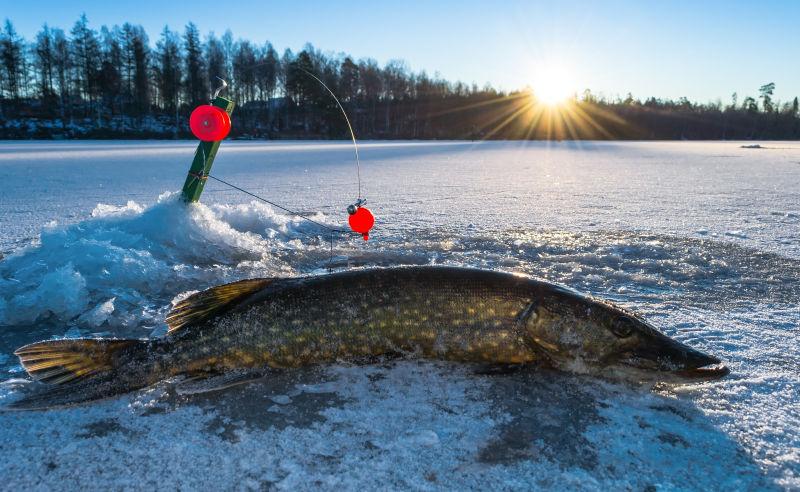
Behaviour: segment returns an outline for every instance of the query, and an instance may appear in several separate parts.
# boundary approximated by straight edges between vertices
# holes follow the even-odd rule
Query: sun
[[[574,81],[570,74],[564,67],[556,65],[550,65],[543,67],[537,71],[532,88],[533,95],[537,101],[549,106],[555,106],[563,104],[574,96]]]

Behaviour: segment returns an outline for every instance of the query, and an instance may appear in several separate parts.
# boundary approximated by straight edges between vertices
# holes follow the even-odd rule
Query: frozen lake
[[[334,268],[434,263],[472,266],[532,274],[610,300],[639,312],[672,337],[724,359],[733,372],[725,380],[650,388],[553,371],[527,370],[508,375],[480,375],[466,365],[397,360],[370,366],[337,365],[282,372],[259,382],[214,393],[182,395],[168,382],[147,390],[85,406],[42,412],[0,412],[0,478],[8,488],[342,489],[581,489],[585,490],[800,489],[800,142],[762,142],[760,149],[742,148],[739,142],[430,143],[375,142],[361,146],[363,191],[378,221],[369,241],[342,238],[334,242]],[[210,181],[200,204],[186,208],[176,199],[196,146],[193,142],[0,142],[0,401],[13,401],[32,389],[12,351],[22,344],[54,337],[93,336],[146,337],[165,333],[163,318],[175,296],[240,278],[325,272],[329,262],[328,236],[314,226]],[[355,166],[349,144],[322,142],[224,142],[211,173],[327,223],[345,224],[346,206],[356,198]]]

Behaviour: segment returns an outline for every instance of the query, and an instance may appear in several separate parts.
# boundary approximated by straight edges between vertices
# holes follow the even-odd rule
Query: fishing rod
[[[314,79],[322,85],[332,97],[337,104],[343,115],[349,130],[354,147],[357,169],[358,191],[358,200],[355,206],[359,206],[358,202],[362,201],[361,190],[360,163],[357,140],[348,116],[343,106],[332,90],[319,78],[312,73],[300,67],[295,67],[297,68]]]
[[[211,174],[211,167],[220,143],[229,133],[231,126],[230,116],[234,106],[233,102],[218,95],[229,85],[224,79],[217,77],[221,84],[214,92],[211,104],[198,106],[190,115],[190,127],[194,135],[201,140],[182,192],[185,201],[189,202],[198,201],[207,180],[209,178],[309,222],[330,232],[330,247],[329,270],[333,254],[333,234],[351,234],[351,232],[326,225],[288,208]],[[346,121],[354,148],[357,172],[357,200],[347,207],[349,225],[353,232],[361,235],[365,241],[369,238],[369,232],[374,224],[374,216],[365,206],[366,200],[362,195],[359,152],[356,136],[346,111],[334,92],[317,76],[301,67],[296,67],[301,71],[315,80],[332,96]]]

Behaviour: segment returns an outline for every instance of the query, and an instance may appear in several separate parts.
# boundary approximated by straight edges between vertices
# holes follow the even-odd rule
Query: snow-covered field
[[[340,239],[334,242],[334,268],[434,263],[476,266],[533,274],[614,301],[644,314],[670,336],[723,358],[733,371],[725,380],[676,386],[636,387],[591,377],[534,369],[507,375],[484,375],[465,365],[418,361],[395,361],[369,366],[338,365],[278,373],[258,382],[214,393],[180,394],[171,382],[111,400],[62,410],[0,413],[0,482],[3,488],[114,490],[118,489],[241,490],[260,489],[554,489],[621,490],[800,489],[800,142],[765,142],[760,149],[746,149],[736,142],[694,143],[364,143],[362,186],[378,222],[370,240]],[[186,208],[176,200],[196,144],[189,142],[2,142],[0,156],[0,400],[9,402],[32,390],[12,351],[24,343],[61,336],[162,336],[164,316],[175,296],[239,278],[325,272],[329,259],[328,236],[315,227],[210,181],[201,204]],[[332,225],[346,222],[345,207],[357,197],[352,149],[344,143],[223,143],[212,173]]]

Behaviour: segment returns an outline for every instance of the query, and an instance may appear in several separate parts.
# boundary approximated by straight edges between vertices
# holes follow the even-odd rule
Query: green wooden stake
[[[191,166],[182,190],[182,195],[185,202],[189,203],[198,201],[202,193],[212,166],[221,141],[217,141],[209,142],[201,141],[198,146]],[[230,115],[235,105],[234,102],[222,97],[216,97],[212,104],[223,109]]]

